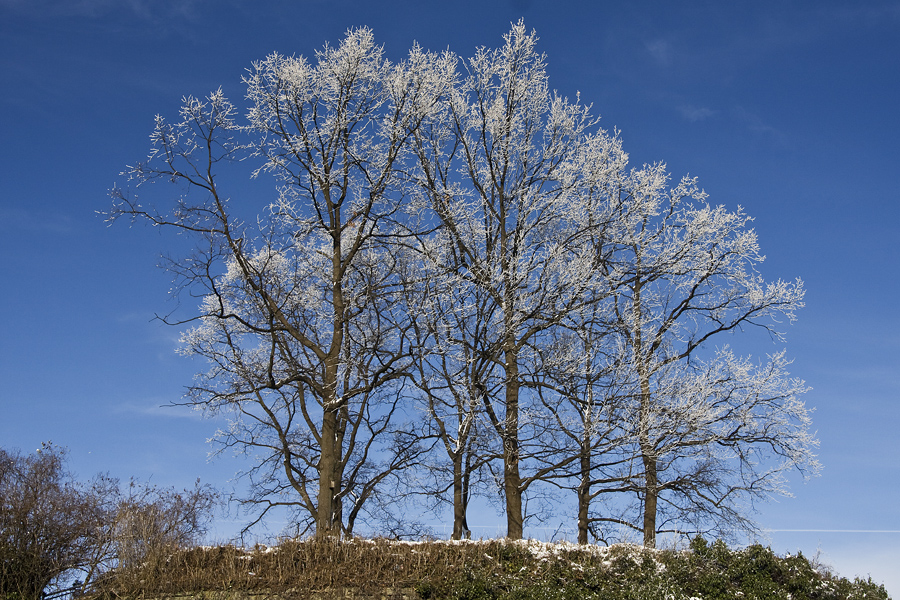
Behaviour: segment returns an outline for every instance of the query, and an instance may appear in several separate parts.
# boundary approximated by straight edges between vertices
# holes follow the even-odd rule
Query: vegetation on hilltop
[[[248,551],[230,546],[191,549],[147,563],[140,569],[118,572],[104,582],[99,594],[102,599],[199,597],[204,598],[385,598],[479,600],[520,599],[565,600],[584,599],[623,600],[652,599],[779,599],[802,600],[889,599],[884,587],[870,580],[841,578],[800,554],[781,557],[759,544],[732,550],[720,541],[710,544],[698,536],[686,550],[658,550],[623,544],[606,547],[510,540],[402,542],[379,539],[285,541],[278,547],[258,546]]]
[[[101,475],[87,483],[78,482],[65,468],[65,451],[47,443],[32,456],[0,449],[0,600],[176,600],[291,600],[295,598],[396,599],[410,600],[573,599],[637,600],[641,598],[702,599],[744,598],[805,600],[888,599],[885,588],[869,580],[839,578],[802,555],[780,557],[761,545],[731,551],[721,540],[711,544],[696,536],[686,550],[662,550],[626,544],[608,546],[511,540],[400,541],[383,538],[308,539],[288,538],[275,547],[197,546],[216,502],[215,493],[204,485],[181,492],[131,482],[124,490],[118,481]]]

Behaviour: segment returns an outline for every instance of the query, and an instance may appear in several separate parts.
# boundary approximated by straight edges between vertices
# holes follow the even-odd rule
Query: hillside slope
[[[545,600],[732,599],[838,600],[855,599],[888,600],[885,588],[870,580],[847,580],[831,573],[801,555],[778,556],[760,544],[733,551],[720,542],[709,544],[698,537],[687,550],[652,550],[626,544],[604,547],[530,541],[513,542],[504,540],[408,542],[357,539],[339,542],[287,541],[276,547],[258,546],[250,551],[229,546],[191,549],[146,562],[140,569],[115,573],[105,580],[97,595],[103,598],[261,598],[444,599],[466,600],[537,599]]]

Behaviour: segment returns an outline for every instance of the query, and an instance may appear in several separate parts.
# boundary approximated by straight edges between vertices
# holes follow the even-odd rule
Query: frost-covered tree
[[[744,212],[710,206],[692,178],[670,188],[664,164],[629,171],[618,135],[602,130],[589,107],[549,91],[545,57],[536,51],[537,37],[519,21],[497,49],[481,48],[467,61],[413,47],[405,61],[389,64],[368,29],[351,30],[338,46],[326,46],[311,60],[273,55],[255,65],[245,80],[250,105],[247,124],[238,124],[237,109],[219,90],[205,99],[187,98],[176,123],[158,116],[149,160],[128,169],[138,186],[165,179],[187,189],[168,209],[145,207],[129,192],[116,189],[111,219],[130,216],[192,236],[192,255],[167,263],[185,291],[204,298],[183,337],[184,353],[206,358],[210,366],[190,388],[187,403],[231,420],[214,438],[220,451],[235,449],[250,456],[248,501],[261,520],[274,507],[292,510],[299,532],[314,528],[317,536],[351,534],[357,522],[390,506],[401,482],[430,482],[420,491],[454,506],[454,537],[462,536],[474,482],[502,462],[499,480],[510,538],[521,538],[530,494],[554,486],[577,493],[579,540],[602,539],[604,522],[634,527],[652,546],[659,531],[750,526],[741,502],[786,491],[783,476],[789,469],[816,472],[802,382],[789,378],[783,353],[762,364],[709,344],[750,325],[780,336],[777,324],[802,306],[802,282],[765,282],[754,269],[763,260]],[[254,162],[256,181],[275,178],[274,191],[229,196],[222,169],[240,160]],[[620,514],[598,509],[598,501],[622,491],[637,499]]]
[[[780,321],[793,321],[805,295],[801,280],[766,282],[755,269],[763,260],[750,220],[740,208],[735,212],[709,205],[694,179],[686,178],[670,189],[665,164],[656,164],[633,171],[624,188],[623,225],[614,259],[607,263],[610,283],[618,288],[612,304],[612,329],[620,355],[616,383],[626,408],[620,424],[631,432],[636,460],[629,471],[640,514],[630,519],[609,519],[641,530],[645,546],[654,546],[657,532],[707,527],[721,534],[735,527],[752,527],[744,502],[786,492],[784,474],[794,468],[807,475],[817,471],[808,410],[798,396],[806,390],[802,382],[788,376],[783,352],[773,355],[766,364],[757,364],[726,349],[702,351],[725,334],[753,326],[781,340]]]
[[[531,450],[541,453],[538,431],[547,423],[545,411],[524,406],[535,400],[522,392],[529,371],[535,364],[534,349],[544,335],[567,315],[594,301],[597,266],[602,262],[595,243],[616,211],[615,198],[608,195],[626,160],[618,139],[601,130],[587,107],[549,92],[545,57],[536,51],[537,36],[519,21],[505,37],[503,46],[494,50],[482,48],[465,64],[466,72],[441,108],[415,135],[420,164],[419,180],[423,195],[448,241],[422,250],[426,259],[455,279],[452,288],[478,288],[472,296],[487,304],[478,308],[485,322],[457,333],[453,343],[475,360],[488,360],[493,368],[484,375],[502,382],[499,395],[484,393],[492,386],[485,384],[478,400],[502,447],[504,492],[509,538],[518,539],[523,533],[523,495],[529,485],[554,468],[549,465],[523,475],[523,444],[535,443]],[[474,311],[462,320],[476,318]]]
[[[490,489],[489,465],[500,455],[484,417],[482,397],[495,395],[503,386],[494,375],[495,365],[490,356],[488,331],[493,319],[492,304],[483,290],[473,286],[460,286],[454,269],[447,272],[446,265],[437,265],[420,259],[418,277],[408,288],[411,303],[419,308],[413,328],[416,338],[416,374],[414,379],[426,417],[424,436],[436,438],[434,458],[420,478],[418,493],[427,495],[439,504],[450,504],[453,511],[452,539],[461,539],[468,533],[467,508],[471,498]],[[437,231],[424,240],[427,256],[437,251],[434,245],[452,243],[445,231]]]
[[[573,314],[552,331],[553,341],[540,348],[540,364],[532,375],[531,387],[536,391],[546,412],[552,416],[554,425],[544,440],[550,462],[561,465],[545,478],[559,488],[574,491],[578,544],[588,544],[590,535],[597,541],[608,542],[610,538],[596,524],[612,518],[607,504],[598,511],[598,499],[631,489],[627,468],[633,460],[631,437],[623,411],[626,406],[621,399],[621,383],[624,378],[617,375],[617,369],[622,368],[609,322],[606,302],[598,302],[589,309]]]
[[[128,170],[139,185],[164,178],[190,188],[168,211],[146,208],[120,189],[114,192],[117,201],[111,216],[139,217],[196,236],[194,255],[168,265],[191,293],[204,295],[195,326],[184,334],[184,353],[205,357],[211,366],[190,389],[188,401],[207,412],[229,414],[232,423],[215,437],[221,449],[234,448],[251,456],[249,501],[260,508],[259,519],[273,506],[293,508],[300,530],[314,526],[318,537],[351,532],[365,505],[389,474],[409,464],[418,451],[416,441],[403,433],[400,380],[408,372],[410,316],[400,300],[401,270],[389,246],[403,216],[404,194],[398,174],[404,171],[409,139],[446,88],[446,60],[414,47],[404,62],[389,64],[369,29],[351,30],[338,46],[326,45],[313,60],[272,55],[256,64],[245,80],[250,107],[248,125],[237,124],[236,109],[219,90],[205,100],[186,98],[179,121],[171,123],[158,116],[150,159]],[[263,160],[256,175],[272,175],[277,182],[276,193],[231,198],[221,187],[220,167],[246,157]]]

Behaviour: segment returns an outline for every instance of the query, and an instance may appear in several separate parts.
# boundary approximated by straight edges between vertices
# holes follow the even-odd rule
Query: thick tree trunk
[[[339,484],[335,479],[338,454],[336,446],[337,422],[338,414],[336,409],[327,407],[324,412],[321,436],[321,447],[319,463],[319,484],[316,525],[316,538],[323,539],[339,535],[339,523],[335,527],[335,493]]]
[[[581,448],[580,464],[581,480],[577,492],[578,538],[578,544],[588,544],[588,535],[590,495],[590,479],[591,473],[590,446]]]
[[[342,324],[340,319],[336,319],[331,351],[326,359],[325,374],[325,386],[326,395],[323,399],[323,416],[320,447],[319,474],[319,486],[316,528],[316,539],[322,539],[340,536],[341,519],[336,498],[341,485],[342,474],[339,467],[342,453],[341,417],[341,408],[337,393],[338,370]],[[343,306],[340,285],[335,285],[335,313],[341,315]]]
[[[345,307],[343,295],[343,266],[341,249],[340,208],[333,206],[326,190],[326,195],[332,220],[332,305],[333,317],[331,346],[325,358],[324,380],[323,417],[320,446],[318,502],[316,524],[316,538],[322,539],[340,536],[341,519],[336,501],[336,495],[341,485],[341,475],[339,471],[342,449],[341,422],[341,402],[338,397],[338,372],[343,342]]]
[[[454,515],[453,530],[451,539],[456,540],[460,540],[467,536],[469,531],[466,518],[467,500],[467,491],[465,488],[465,474],[463,470],[463,453],[461,450],[453,459],[454,474],[453,485],[453,501]]]
[[[644,491],[645,495],[643,522],[643,528],[644,546],[648,548],[655,548],[656,542],[656,525],[658,490],[658,484],[656,462],[655,458],[645,453],[643,457],[645,476],[645,487]]]
[[[504,471],[504,486],[508,527],[507,538],[515,540],[523,539],[523,518],[521,481],[519,467],[520,450],[519,445],[519,378],[517,356],[515,349],[506,349],[506,390],[505,407],[506,411],[503,443]]]

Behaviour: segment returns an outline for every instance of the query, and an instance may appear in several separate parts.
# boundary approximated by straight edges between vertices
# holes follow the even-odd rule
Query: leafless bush
[[[65,451],[49,444],[45,444],[31,456],[0,449],[0,598],[7,600],[36,600],[47,590],[59,585],[63,576],[70,571],[85,568],[92,559],[98,538],[97,526],[102,519],[90,493],[65,470]]]
[[[179,491],[140,484],[132,481],[118,500],[113,521],[110,526],[109,533],[115,552],[116,567],[122,569],[129,569],[177,550],[189,547],[197,543],[206,530],[207,519],[211,514],[217,500],[217,494],[208,486],[201,486],[198,481],[192,490]]]
[[[116,479],[101,474],[87,482],[79,482],[66,468],[66,450],[48,443],[31,456],[0,448],[0,600],[35,600],[71,593],[87,593],[112,573],[132,571],[165,559],[167,555],[191,546],[200,540],[218,497],[212,488],[198,484],[191,490],[180,491],[132,482],[124,489]]]

